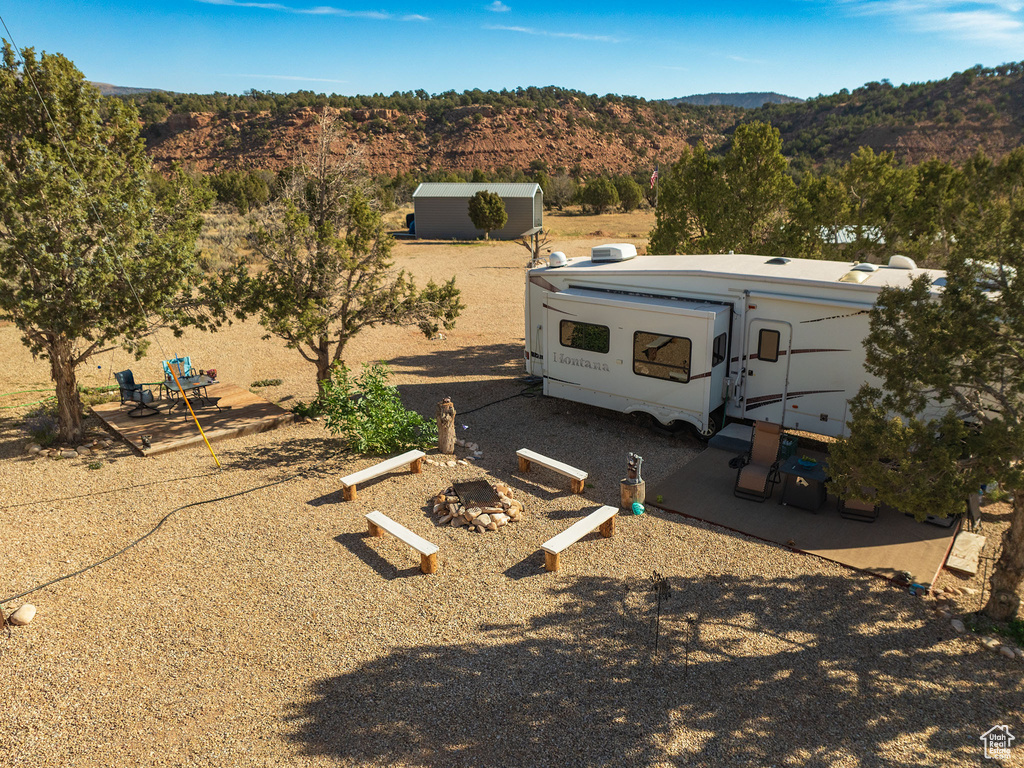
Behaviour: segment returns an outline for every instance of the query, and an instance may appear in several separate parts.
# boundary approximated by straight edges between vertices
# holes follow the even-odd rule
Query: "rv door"
[[[788,391],[791,354],[792,327],[788,322],[758,318],[749,321],[747,333],[745,396],[743,406],[744,418],[767,421],[784,426]]]

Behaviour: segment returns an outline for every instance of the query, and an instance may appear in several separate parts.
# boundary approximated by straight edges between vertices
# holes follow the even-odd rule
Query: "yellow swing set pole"
[[[206,436],[190,403],[187,395],[178,378],[174,365],[168,365],[167,367],[171,374],[189,412],[192,416],[198,429],[218,468],[222,469],[219,461],[209,441]]]

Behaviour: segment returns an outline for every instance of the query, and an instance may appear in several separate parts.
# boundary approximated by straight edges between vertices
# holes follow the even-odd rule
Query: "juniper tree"
[[[200,212],[210,196],[180,176],[158,200],[149,187],[151,167],[140,138],[136,109],[115,98],[106,102],[66,57],[23,49],[21,58],[5,40],[0,71],[0,319],[11,320],[34,355],[48,360],[56,391],[60,441],[77,442],[82,436],[82,406],[77,388],[76,369],[91,356],[116,343],[139,356],[146,349],[147,337],[158,327],[175,327],[201,318],[189,315],[193,287],[200,281],[195,241],[201,226]]]
[[[250,225],[248,238],[252,253],[239,254],[220,282],[219,297],[234,307],[237,317],[256,316],[270,335],[279,337],[315,367],[318,387],[322,394],[336,362],[343,364],[346,344],[361,331],[381,324],[416,325],[429,337],[442,327],[451,329],[462,308],[454,277],[439,285],[431,281],[421,291],[404,271],[394,271],[391,256],[393,240],[385,228],[368,183],[353,164],[334,160],[330,150],[335,131],[332,118],[322,119],[319,140],[313,157],[303,157],[284,185],[277,200],[261,209]]]
[[[503,229],[508,219],[507,212],[503,201],[499,194],[481,190],[472,196],[468,202],[468,212],[470,219],[475,227],[485,232],[485,239],[489,239],[489,232]]]
[[[864,386],[851,404],[850,438],[834,447],[830,457],[831,489],[841,497],[862,497],[872,487],[878,500],[921,517],[927,514],[950,515],[964,511],[966,498],[982,484],[997,481],[1013,495],[1011,522],[1002,539],[1002,550],[991,577],[991,592],[983,612],[999,621],[1013,617],[1019,609],[1024,578],[1024,150],[1017,149],[997,164],[975,163],[975,195],[960,214],[944,287],[934,289],[927,275],[917,278],[907,289],[883,288],[872,312],[866,347],[866,368],[880,379],[880,387]]]

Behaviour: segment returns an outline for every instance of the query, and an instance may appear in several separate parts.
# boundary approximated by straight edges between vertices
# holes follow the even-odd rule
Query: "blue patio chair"
[[[190,357],[176,357],[173,359],[162,363],[166,378],[173,378],[171,372],[171,367],[174,366],[174,371],[178,378],[194,376],[196,372],[192,367]]]
[[[137,418],[155,415],[160,411],[153,405],[154,399],[153,392],[144,385],[135,382],[133,373],[130,369],[113,374],[118,384],[121,402],[122,406],[129,402],[135,406],[126,414],[130,417]]]

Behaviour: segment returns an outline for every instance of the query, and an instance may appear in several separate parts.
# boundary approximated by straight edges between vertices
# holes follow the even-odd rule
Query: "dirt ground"
[[[974,766],[983,764],[981,735],[1001,724],[1024,740],[1024,664],[995,655],[937,618],[930,604],[882,580],[654,509],[641,516],[620,516],[615,537],[588,536],[565,552],[558,573],[545,572],[540,544],[600,504],[616,504],[627,451],[642,453],[649,481],[670,472],[702,450],[696,440],[652,434],[619,415],[534,395],[522,380],[524,249],[512,243],[455,245],[400,242],[394,256],[421,283],[457,275],[467,308],[448,338],[430,342],[414,329],[376,327],[351,342],[347,363],[387,359],[407,405],[429,415],[446,394],[456,402],[458,432],[485,452],[477,466],[427,467],[419,476],[400,472],[361,487],[357,501],[343,503],[337,478],[374,462],[348,452],[317,423],[308,422],[215,445],[222,471],[203,448],[141,459],[120,444],[87,459],[35,460],[25,455],[24,407],[0,410],[0,601],[6,614],[25,601],[39,608],[33,623],[0,634],[0,657],[6,671],[0,718],[5,766]],[[108,385],[115,370],[131,367],[139,380],[157,380],[161,359],[181,353],[240,387],[271,378],[283,383],[257,390],[285,407],[316,394],[312,367],[250,321],[211,334],[161,335],[140,362],[110,351],[81,368],[83,385]],[[436,524],[427,500],[455,478],[503,479],[526,504],[525,520],[483,535]],[[652,222],[637,216],[549,217],[556,249],[575,257],[606,241],[642,242]],[[46,363],[32,359],[10,325],[0,327],[0,405],[27,404],[50,384]],[[368,539],[364,514],[377,508],[440,547],[438,574],[422,575],[417,553],[393,537]],[[545,471],[518,472],[514,450],[525,446],[590,471],[584,495],[570,495],[566,479]],[[986,506],[986,534],[1004,524],[1005,510]],[[1023,746],[1005,764],[1024,765]]]

